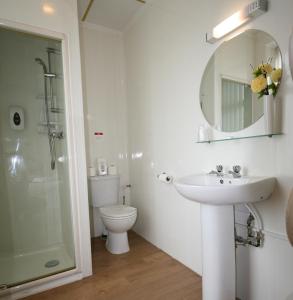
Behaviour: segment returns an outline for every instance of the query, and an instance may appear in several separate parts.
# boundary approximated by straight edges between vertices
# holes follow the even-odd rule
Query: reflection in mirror
[[[219,131],[228,132],[232,132],[239,131],[252,125],[263,115],[263,99],[251,91],[251,81],[253,77],[253,67],[269,62],[273,68],[282,68],[282,63],[280,50],[274,39],[268,34],[262,31],[256,30],[248,30],[220,45],[210,59],[207,65],[201,81],[200,94],[200,105],[206,119],[211,126]]]

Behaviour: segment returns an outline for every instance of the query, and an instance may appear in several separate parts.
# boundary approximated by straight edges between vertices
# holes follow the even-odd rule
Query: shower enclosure
[[[61,41],[7,29],[0,27],[0,39],[1,43],[0,52],[0,291],[5,289],[75,268],[75,255],[70,188],[66,128],[63,70]]]

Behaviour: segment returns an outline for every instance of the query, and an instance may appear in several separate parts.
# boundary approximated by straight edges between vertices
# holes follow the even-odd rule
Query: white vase
[[[273,95],[264,95],[263,101],[264,105],[264,110],[265,134],[267,134],[269,135],[274,133],[274,99]]]

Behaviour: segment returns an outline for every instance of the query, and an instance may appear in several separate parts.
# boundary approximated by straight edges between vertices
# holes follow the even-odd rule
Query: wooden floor
[[[106,251],[104,245],[105,242],[97,238],[92,240],[93,262],[93,276],[87,278],[77,282],[53,289],[46,292],[25,298],[27,300],[102,300],[149,300],[157,299],[172,300],[186,299],[201,300],[201,278],[196,274],[133,232],[129,232],[129,239],[131,251],[129,253],[120,255],[113,255]]]

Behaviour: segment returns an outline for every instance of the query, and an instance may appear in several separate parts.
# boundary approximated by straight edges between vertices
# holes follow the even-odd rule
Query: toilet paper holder
[[[165,183],[169,184],[173,182],[173,176],[170,175],[165,172],[161,172],[163,173],[157,174],[157,176],[158,180],[164,183]]]

